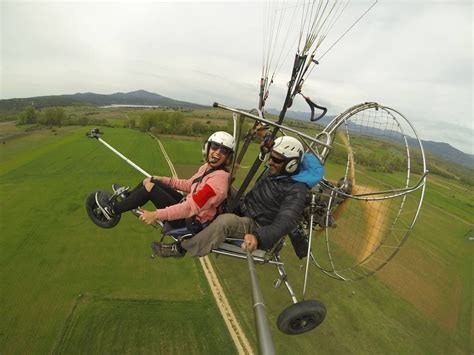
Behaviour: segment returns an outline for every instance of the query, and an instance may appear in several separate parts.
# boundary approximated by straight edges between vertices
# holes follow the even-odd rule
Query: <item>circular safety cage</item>
[[[326,126],[323,133],[331,137],[331,149],[324,148],[321,154],[325,162],[325,179],[314,190],[320,208],[314,211],[312,245],[312,262],[327,275],[342,280],[355,280],[367,277],[383,267],[394,257],[406,240],[412,229],[418,216],[423,200],[427,173],[425,157],[422,144],[413,126],[402,114],[395,110],[375,103],[365,103],[351,108],[338,116]],[[309,218],[305,218],[304,228],[309,229]]]

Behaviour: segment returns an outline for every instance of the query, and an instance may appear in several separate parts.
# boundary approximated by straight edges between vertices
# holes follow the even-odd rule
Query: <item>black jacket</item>
[[[266,250],[270,249],[279,239],[293,230],[296,226],[301,217],[308,188],[304,183],[293,181],[289,176],[265,176],[259,180],[246,196],[239,206],[237,214],[249,217],[255,220],[258,226],[254,233],[258,240],[258,248]]]

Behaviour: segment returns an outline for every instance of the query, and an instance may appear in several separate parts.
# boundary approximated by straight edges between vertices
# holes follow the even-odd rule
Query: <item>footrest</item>
[[[219,248],[213,250],[213,252],[216,251],[224,251],[242,255],[247,258],[247,252],[240,247],[234,244],[229,243],[225,242],[227,243],[222,243],[219,247]],[[255,258],[259,258],[264,259],[267,252],[264,250],[256,249],[251,255]]]

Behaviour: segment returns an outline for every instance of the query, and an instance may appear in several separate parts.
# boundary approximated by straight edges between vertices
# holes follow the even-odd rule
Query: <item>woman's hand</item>
[[[141,208],[138,210],[142,213],[139,218],[143,223],[148,224],[152,224],[157,220],[155,212],[153,212],[147,211]]]
[[[243,250],[247,250],[250,252],[252,252],[257,249],[258,242],[256,236],[252,234],[246,234],[244,237],[244,241],[241,245],[241,247]]]

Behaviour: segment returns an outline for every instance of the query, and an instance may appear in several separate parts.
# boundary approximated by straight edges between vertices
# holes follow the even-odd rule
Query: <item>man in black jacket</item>
[[[163,257],[183,257],[187,251],[194,256],[203,256],[207,254],[214,248],[219,247],[227,237],[243,239],[242,248],[251,252],[258,248],[266,250],[270,249],[284,236],[293,230],[301,217],[308,188],[305,183],[293,180],[292,176],[297,172],[303,156],[303,146],[296,138],[284,136],[276,139],[268,161],[268,170],[266,175],[260,178],[241,202],[234,214],[227,213],[219,216],[206,228],[191,238],[183,241],[169,244],[153,242],[152,247],[155,255]]]

